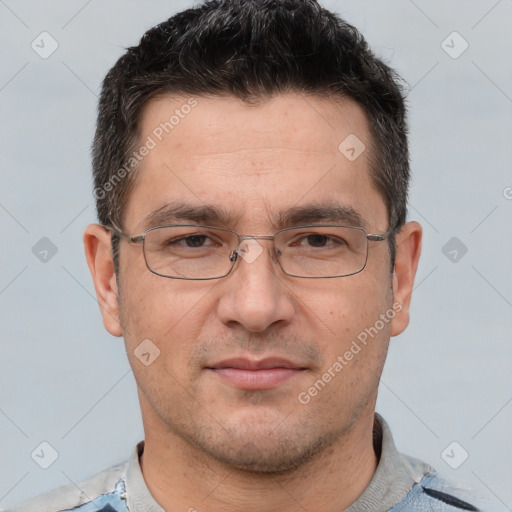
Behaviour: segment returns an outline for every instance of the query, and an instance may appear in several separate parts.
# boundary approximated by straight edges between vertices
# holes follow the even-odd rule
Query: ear
[[[411,297],[415,276],[421,251],[422,229],[420,225],[416,222],[407,222],[396,236],[396,254],[394,270],[392,281],[393,289],[394,303],[401,303],[401,308],[396,314],[392,321],[392,325],[391,336],[395,336],[403,332],[409,323],[409,313]]]
[[[108,332],[114,336],[123,336],[119,319],[118,292],[116,277],[114,270],[114,263],[112,255],[111,238],[110,232],[100,225],[96,224],[91,224],[86,228],[83,240],[87,261],[94,283],[95,289],[103,320],[104,325]]]

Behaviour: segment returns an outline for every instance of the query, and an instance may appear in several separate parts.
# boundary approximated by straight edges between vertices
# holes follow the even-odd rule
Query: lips
[[[289,380],[301,374],[306,368],[286,359],[280,358],[273,357],[260,360],[255,360],[243,358],[237,358],[227,359],[207,367],[206,368],[224,382],[236,387],[247,390],[270,389],[275,388],[283,384]]]
[[[280,358],[266,358],[260,361],[241,358],[235,358],[229,359],[214,364],[211,368],[215,369],[232,368],[244,370],[264,370],[276,368],[302,369],[302,367],[288,360]]]

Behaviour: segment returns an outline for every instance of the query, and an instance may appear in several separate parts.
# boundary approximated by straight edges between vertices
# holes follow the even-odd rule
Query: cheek
[[[165,366],[172,372],[183,372],[186,367],[184,363],[190,347],[198,337],[207,317],[209,289],[205,289],[204,283],[201,288],[197,283],[188,282],[184,284],[180,281],[167,279],[151,274],[147,271],[141,275],[130,274],[121,284],[120,318],[128,354],[130,358],[144,340],[149,340],[157,347],[159,354],[159,363],[165,362]]]
[[[306,322],[316,331],[315,338],[324,357],[325,370],[329,369],[341,355],[344,374],[348,383],[353,376],[356,380],[362,375],[379,374],[386,354],[392,321],[393,314],[388,314],[392,305],[392,295],[390,286],[385,285],[386,281],[368,272],[365,277],[364,273],[339,279],[334,285],[328,288],[324,286],[321,292],[304,294]],[[386,315],[383,321],[381,315]],[[319,335],[322,330],[323,335]]]
[[[326,324],[339,334],[345,333],[354,334],[354,329],[366,327],[369,321],[373,324],[380,314],[384,312],[391,304],[392,293],[390,286],[383,285],[384,281],[373,276],[368,272],[366,276],[362,273],[338,279],[337,283],[333,281],[334,286],[327,288],[325,285],[315,293],[304,294],[304,301],[311,309],[318,313],[319,318],[323,319]]]

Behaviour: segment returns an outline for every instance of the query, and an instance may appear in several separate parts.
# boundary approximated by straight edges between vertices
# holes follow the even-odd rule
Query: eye
[[[310,233],[298,238],[299,245],[302,247],[307,247],[318,248],[334,246],[343,246],[347,245],[346,241],[339,237],[331,235],[320,233]]]
[[[204,247],[206,241],[213,242],[206,235],[202,234],[197,234],[188,236],[184,237],[181,237],[177,239],[169,240],[167,243],[170,245],[181,245],[189,248],[200,247]]]
[[[328,236],[327,235],[319,234],[312,234],[305,237],[310,245],[314,247],[323,247],[327,245],[330,241],[332,242]]]

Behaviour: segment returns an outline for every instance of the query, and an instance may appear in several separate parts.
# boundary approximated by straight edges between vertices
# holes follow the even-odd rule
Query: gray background
[[[1,433],[0,506],[4,508],[57,485],[80,481],[100,469],[127,458],[143,434],[134,382],[121,340],[113,338],[103,329],[81,243],[83,228],[95,219],[89,156],[99,83],[125,47],[136,43],[145,30],[193,2],[188,1],[78,0],[66,1],[0,0],[0,106],[1,110],[0,193],[1,258],[0,279],[1,371],[0,429]],[[511,229],[512,199],[512,117],[511,0],[447,1],[406,0],[386,1],[324,1],[362,30],[376,52],[398,69],[410,85],[409,97],[413,177],[409,218],[419,220],[424,228],[424,247],[413,298],[411,326],[393,341],[381,385],[378,409],[391,424],[399,449],[431,463],[450,478],[494,500],[496,511],[512,510],[511,432],[512,406],[511,346],[512,314]],[[43,30],[49,32],[60,47],[45,60],[30,47]],[[60,454],[48,469],[42,469],[30,455],[45,440]],[[43,263],[31,249],[44,236],[58,248],[56,254]],[[38,448],[39,464],[49,463],[52,450]],[[459,444],[443,458],[441,454],[453,440]],[[470,46],[459,56],[465,42],[452,32],[457,31]],[[455,470],[461,461],[464,448],[470,457]],[[443,250],[452,237],[459,239]]]

